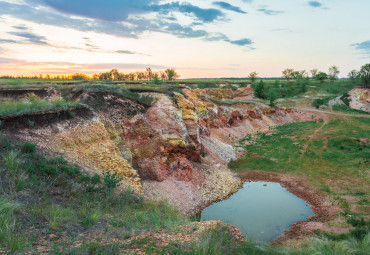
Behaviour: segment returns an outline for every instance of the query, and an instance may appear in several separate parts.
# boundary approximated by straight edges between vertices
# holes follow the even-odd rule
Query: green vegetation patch
[[[45,156],[37,150],[36,146],[28,142],[22,143],[12,142],[2,135],[0,139],[0,251],[35,251],[34,245],[38,246],[38,240],[48,239],[50,235],[72,238],[72,243],[77,241],[79,233],[83,236],[92,233],[99,233],[104,236],[110,237],[118,233],[124,237],[133,233],[138,234],[161,229],[175,229],[181,224],[187,223],[188,219],[182,216],[179,211],[171,207],[166,202],[157,202],[146,200],[129,189],[118,192],[118,188],[122,179],[115,174],[107,172],[100,176],[96,174],[92,176],[78,167],[70,164],[61,157],[54,158]],[[89,243],[75,251],[84,251],[94,249],[103,251],[117,248],[110,245],[102,247]]]
[[[35,94],[30,94],[27,98],[23,99],[16,100],[6,99],[0,99],[0,105],[1,103],[0,111],[0,115],[16,115],[23,114],[40,111],[55,109],[61,108],[66,109],[70,107],[78,107],[79,105],[78,103],[68,100],[60,98],[60,99],[51,100],[41,99],[34,95]]]

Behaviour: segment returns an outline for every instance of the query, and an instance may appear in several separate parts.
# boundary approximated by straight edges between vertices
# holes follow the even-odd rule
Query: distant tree
[[[50,79],[50,75],[48,74],[46,74],[45,77],[45,79]]]
[[[93,74],[92,79],[97,80],[99,80],[99,75],[97,74]]]
[[[302,71],[298,71],[300,72],[300,76],[303,78],[308,77],[308,72],[305,70],[300,70]]]
[[[353,70],[348,73],[348,78],[354,83],[358,81],[359,76],[359,72],[357,70]]]
[[[318,72],[318,69],[314,69],[310,70],[310,71],[312,79],[316,79],[315,78]]]
[[[129,73],[128,76],[129,80],[135,80],[136,74],[133,72]]]
[[[277,80],[275,80],[274,85],[275,88],[279,88],[280,86],[280,82],[277,78]]]
[[[109,80],[118,80],[119,74],[119,73],[117,69],[112,69],[109,73]]]
[[[166,73],[167,79],[171,81],[177,79],[179,76],[175,70],[176,69],[170,68],[168,70],[167,68],[164,72]]]
[[[161,80],[166,80],[167,78],[167,76],[165,72],[164,71],[160,71],[160,76]]]
[[[322,84],[327,78],[328,80],[328,75],[324,72],[318,72],[315,77],[315,78],[321,82]]]
[[[270,107],[274,107],[275,105],[276,99],[278,98],[276,89],[269,89],[268,93],[267,98],[269,101],[269,105]]]
[[[254,83],[258,77],[258,73],[254,71],[255,72],[253,72],[249,74],[249,78],[252,84],[253,83]]]
[[[369,87],[370,83],[370,63],[363,65],[360,70],[359,73],[359,78],[360,78],[363,83],[364,81],[365,86],[368,87]]]
[[[338,75],[340,72],[338,67],[336,66],[331,66],[330,68],[329,66],[328,77],[331,82],[333,82],[338,79]]]
[[[288,69],[283,70],[282,73],[282,77],[286,79],[287,81],[293,78],[294,78],[294,71],[295,73],[294,69],[286,68]]]
[[[145,79],[146,75],[144,72],[137,72],[136,75],[138,80],[142,80]]]
[[[81,74],[75,73],[77,74],[72,75],[71,79],[74,80],[81,80],[88,79],[88,77],[86,75],[82,74]]]
[[[265,89],[263,80],[262,80],[255,86],[254,91],[254,95],[258,98],[262,98],[263,100],[266,96],[265,95]]]
[[[154,73],[153,78],[153,83],[157,85],[160,84],[160,81],[158,73]]]
[[[146,68],[146,76],[148,80],[152,80],[153,76],[153,72],[151,68]]]

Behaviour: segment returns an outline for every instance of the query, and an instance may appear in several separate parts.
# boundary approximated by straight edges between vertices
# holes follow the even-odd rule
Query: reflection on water
[[[305,201],[290,193],[278,183],[262,182],[246,182],[240,190],[227,199],[213,204],[203,210],[201,214],[201,221],[212,220],[219,220],[237,226],[247,239],[259,242],[267,242],[271,241],[279,236],[295,222],[308,219],[306,218],[314,214],[311,208]]]

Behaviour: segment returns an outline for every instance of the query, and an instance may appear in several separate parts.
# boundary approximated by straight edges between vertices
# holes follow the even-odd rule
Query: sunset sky
[[[155,70],[175,68],[183,78],[212,77],[246,77],[251,71],[256,71],[263,77],[279,77],[282,70],[289,67],[299,70],[317,68],[325,72],[332,65],[337,65],[341,71],[340,76],[345,77],[351,69],[359,69],[361,65],[370,62],[370,0],[321,0],[317,1],[297,0],[236,0],[222,1],[200,0],[173,1],[145,0],[0,0],[0,75],[62,74],[83,73],[89,74],[102,72],[115,68],[124,73],[141,70],[148,66]]]

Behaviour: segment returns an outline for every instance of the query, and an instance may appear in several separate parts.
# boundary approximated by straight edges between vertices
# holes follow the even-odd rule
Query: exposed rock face
[[[370,112],[370,89],[368,88],[354,88],[349,92],[350,98],[350,108],[363,111]]]
[[[79,114],[73,118],[60,120],[55,118],[50,123],[32,128],[22,128],[16,131],[7,130],[8,134],[36,143],[45,150],[62,155],[67,159],[95,173],[101,173],[105,171],[116,172],[124,178],[123,183],[149,198],[158,199],[166,199],[181,210],[185,214],[194,214],[212,202],[226,198],[241,186],[242,182],[227,169],[227,162],[236,159],[237,154],[232,145],[238,140],[249,134],[268,129],[273,126],[296,121],[307,121],[317,119],[317,116],[288,109],[271,108],[259,103],[215,103],[210,99],[245,100],[251,98],[253,94],[252,87],[235,90],[210,89],[198,90],[183,89],[183,94],[173,93],[172,97],[164,94],[150,93],[156,100],[152,106],[146,109],[141,105],[130,100],[105,92],[88,93],[79,91],[73,98],[89,105],[94,111],[85,116]]]

